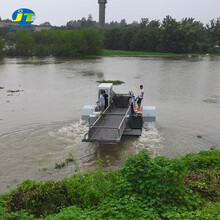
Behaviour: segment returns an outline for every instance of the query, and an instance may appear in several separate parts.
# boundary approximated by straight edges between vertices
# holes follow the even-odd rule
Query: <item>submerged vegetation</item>
[[[184,157],[173,159],[162,157],[151,158],[147,150],[144,150],[137,155],[129,156],[122,167],[117,171],[104,172],[103,165],[103,161],[99,158],[97,167],[95,171],[87,174],[81,173],[72,176],[61,181],[44,181],[39,183],[29,180],[25,181],[9,193],[0,197],[0,219],[30,219],[39,218],[48,220],[53,219],[127,219],[208,219],[219,219],[220,215],[220,150],[204,151],[197,154],[189,154]]]
[[[95,81],[98,83],[112,83],[114,85],[120,85],[124,83],[125,83],[125,82],[118,80],[103,80],[99,81]]]

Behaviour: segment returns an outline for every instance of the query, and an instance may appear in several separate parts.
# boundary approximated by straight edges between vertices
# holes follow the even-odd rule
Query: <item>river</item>
[[[0,194],[7,192],[28,178],[38,181],[52,179],[57,180],[73,174],[76,166],[71,164],[61,169],[55,169],[55,163],[62,163],[70,153],[76,156],[81,171],[90,171],[94,168],[99,154],[104,161],[108,155],[113,170],[119,168],[128,154],[136,153],[147,146],[153,156],[162,156],[173,157],[203,150],[209,150],[211,146],[220,149],[220,57],[200,57],[160,57],[115,57],[92,59],[59,59],[51,58],[37,59],[7,58],[0,60],[0,86],[5,88],[0,90]],[[114,86],[114,92],[127,92],[131,90],[137,95],[139,91],[139,85],[144,84],[145,94],[143,104],[156,106],[157,123],[145,125],[141,138],[129,137],[123,137],[121,142],[116,145],[101,145],[81,142],[84,133],[88,132],[88,125],[80,120],[82,107],[86,105],[93,105],[97,99],[97,80],[123,80],[125,84]],[[42,61],[43,65],[33,65],[23,64],[24,61]],[[19,92],[8,92],[8,90],[19,90]]]

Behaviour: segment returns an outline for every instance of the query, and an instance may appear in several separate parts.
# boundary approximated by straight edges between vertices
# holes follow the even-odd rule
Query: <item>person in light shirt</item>
[[[101,93],[100,97],[98,101],[99,106],[99,110],[102,111],[105,109],[105,91],[101,91]]]
[[[141,107],[141,102],[144,96],[144,90],[143,85],[140,85],[140,93],[139,93],[137,102],[139,110]]]

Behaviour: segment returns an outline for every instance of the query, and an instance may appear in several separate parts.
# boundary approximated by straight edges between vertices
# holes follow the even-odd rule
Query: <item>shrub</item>
[[[86,209],[82,210],[81,208],[74,206],[73,206],[66,208],[62,209],[60,213],[56,215],[46,217],[45,220],[84,220],[82,219],[89,220],[101,220],[101,218],[95,217],[93,213],[89,210]]]
[[[199,171],[193,171],[187,174],[185,178],[185,185],[189,188],[195,193],[199,193],[206,201],[216,202],[220,202],[220,171],[212,170],[201,170]]]
[[[7,201],[7,208],[9,212],[14,212],[23,210],[27,210],[30,214],[34,214],[37,217],[46,216],[51,214],[58,213],[62,207],[70,206],[67,196],[67,190],[63,183],[61,182],[48,181],[48,182],[44,181],[39,183],[30,180],[26,180],[14,191],[10,195]]]
[[[121,170],[122,174],[126,181],[123,181],[121,184],[120,190],[126,194],[131,193],[135,193],[142,197],[145,201],[148,207],[152,207],[156,208],[160,213],[165,212],[169,209],[171,205],[175,207],[182,208],[188,210],[193,210],[201,202],[197,197],[193,195],[191,191],[185,187],[184,182],[184,176],[187,172],[187,169],[185,165],[183,160],[179,159],[169,159],[162,157],[158,157],[154,159],[151,159],[147,151],[145,150],[134,156],[129,157],[125,163]]]
[[[188,154],[184,157],[182,157],[186,164],[189,168],[191,170],[205,169],[209,169],[220,170],[220,150],[217,150],[213,151],[201,151],[200,153],[196,154]]]
[[[16,212],[8,213],[7,210],[0,207],[0,219],[5,220],[19,220],[17,219],[27,220],[34,219],[34,216],[32,215],[30,215],[24,211],[20,211]]]
[[[114,190],[115,185],[113,184],[118,180],[116,179],[120,178],[115,172],[111,172],[107,173],[100,171],[96,171],[95,173],[83,174],[81,174],[75,175],[69,178],[67,178],[62,181],[65,186],[66,186],[68,193],[68,197],[71,202],[72,205],[77,205],[83,208],[94,206],[98,204],[101,200],[107,196],[111,195],[111,194]]]
[[[134,195],[130,196],[126,195],[127,196],[116,198],[108,198],[101,202],[99,206],[92,209],[94,212],[95,219],[99,218],[102,219],[125,219],[130,220],[139,219],[137,220],[152,219],[156,220],[160,219],[160,218],[157,212],[152,208],[148,208],[146,204],[143,202],[142,198]]]
[[[213,203],[208,203],[206,207],[202,209],[199,209],[195,211],[189,212],[180,213],[176,213],[172,215],[169,216],[169,219],[174,220],[183,220],[181,219],[190,220],[219,220],[220,218],[220,203],[212,204]]]

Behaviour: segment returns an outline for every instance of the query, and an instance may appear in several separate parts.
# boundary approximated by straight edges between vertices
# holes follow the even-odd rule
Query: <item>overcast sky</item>
[[[141,18],[145,18],[162,20],[166,15],[170,15],[178,20],[180,20],[185,17],[192,17],[205,23],[209,22],[211,19],[220,17],[220,0],[108,0],[106,11],[106,21],[109,22],[113,20],[115,21],[119,21],[124,18],[129,24],[133,21],[140,21]],[[16,9],[23,8],[28,8],[34,11],[37,17],[34,24],[39,24],[48,21],[53,25],[65,25],[68,21],[80,19],[89,15],[87,14],[92,14],[94,20],[98,21],[98,0],[27,0],[1,0],[0,11],[0,15],[2,19],[11,18],[12,14]]]

